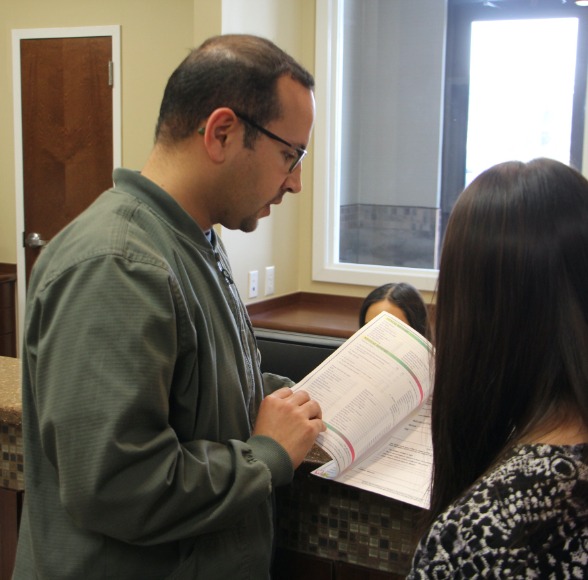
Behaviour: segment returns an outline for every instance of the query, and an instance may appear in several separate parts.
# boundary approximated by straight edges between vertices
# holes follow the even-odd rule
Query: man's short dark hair
[[[162,101],[155,136],[157,142],[168,144],[176,143],[189,137],[216,108],[225,107],[241,112],[262,126],[280,117],[281,113],[276,87],[278,79],[286,74],[311,91],[314,87],[314,77],[290,56],[272,42],[264,38],[250,35],[221,35],[210,38],[190,53],[172,74],[168,81]],[[257,134],[256,129],[247,125],[245,129],[245,144],[250,147]]]

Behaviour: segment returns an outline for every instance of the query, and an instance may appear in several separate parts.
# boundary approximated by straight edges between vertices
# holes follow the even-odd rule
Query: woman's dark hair
[[[285,75],[289,75],[305,87],[312,90],[314,86],[314,80],[311,74],[286,53],[269,40],[252,35],[221,35],[210,38],[190,53],[171,75],[165,88],[156,129],[156,141],[165,144],[173,144],[189,137],[214,110],[220,107],[228,107],[245,115],[262,126],[281,116],[281,110],[276,88],[278,79]],[[245,145],[251,147],[258,131],[246,123],[245,128]]]
[[[528,163],[510,162],[497,165],[480,174],[460,195],[449,219],[441,254],[434,328],[436,354],[432,415],[434,466],[430,522],[494,464],[505,450],[534,430],[560,425],[573,411],[588,424],[588,182],[579,172],[555,160],[537,159]]]
[[[404,313],[410,326],[424,336],[427,336],[427,322],[428,318],[426,305],[419,291],[413,286],[407,283],[388,283],[377,288],[370,292],[364,300],[361,307],[359,315],[359,328],[365,324],[367,311],[372,304],[379,302],[383,300],[387,300],[401,309]]]

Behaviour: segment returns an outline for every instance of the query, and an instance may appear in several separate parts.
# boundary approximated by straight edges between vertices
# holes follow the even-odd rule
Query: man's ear
[[[237,142],[241,142],[242,138],[239,120],[230,108],[223,107],[214,110],[207,119],[205,126],[200,128],[198,132],[202,135],[205,147],[211,159],[216,162],[223,162],[230,146]]]

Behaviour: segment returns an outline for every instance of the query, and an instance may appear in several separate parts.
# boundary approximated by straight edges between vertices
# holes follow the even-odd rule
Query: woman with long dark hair
[[[528,163],[509,162],[496,165],[478,176],[460,196],[450,217],[442,250],[434,327],[435,363],[432,420],[434,460],[429,526],[417,549],[409,578],[485,577],[588,578],[588,182],[580,173],[561,163],[547,159],[537,159]]]

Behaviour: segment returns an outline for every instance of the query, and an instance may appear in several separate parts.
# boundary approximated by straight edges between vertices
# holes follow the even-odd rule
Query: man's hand
[[[301,464],[320,432],[325,431],[326,427],[322,420],[322,412],[319,404],[310,398],[309,394],[303,390],[293,392],[289,387],[284,387],[267,396],[261,404],[253,433],[255,435],[262,435],[270,437],[279,443],[288,452],[295,469]]]

